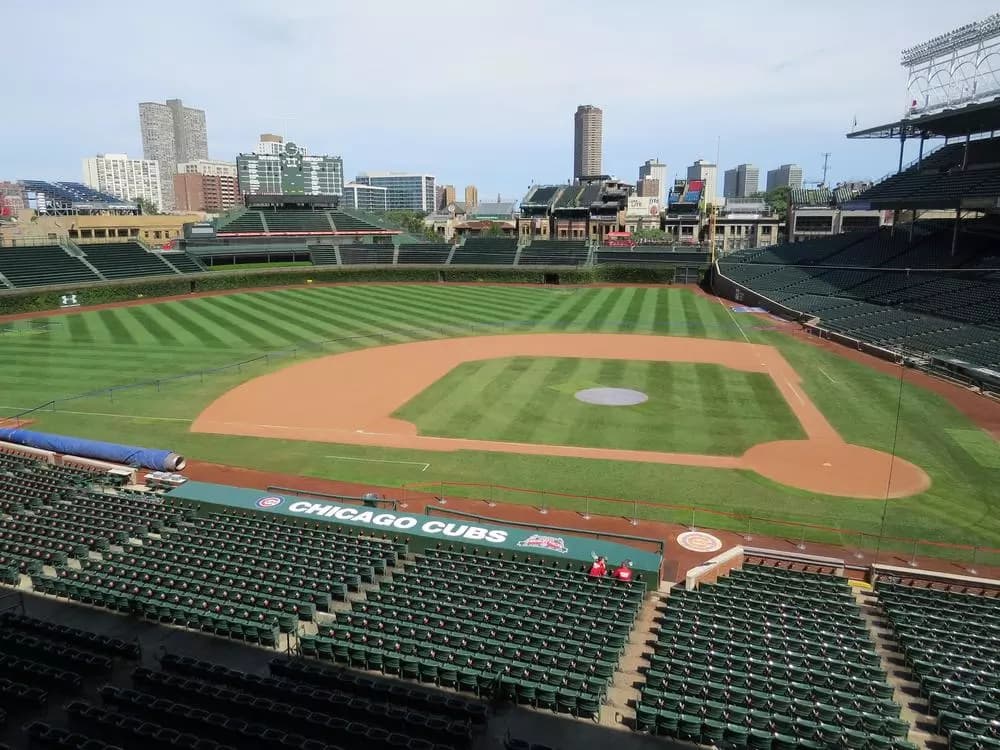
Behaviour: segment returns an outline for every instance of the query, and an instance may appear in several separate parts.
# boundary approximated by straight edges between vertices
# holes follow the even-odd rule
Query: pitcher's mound
[[[759,444],[749,449],[741,459],[745,466],[774,481],[818,493],[863,498],[906,497],[926,490],[932,485],[929,476],[918,466],[888,453],[835,440],[814,439],[810,440],[777,441]]]
[[[575,398],[580,401],[586,403],[605,406],[629,406],[643,403],[648,400],[648,396],[643,392],[631,389],[607,387],[596,387],[579,391],[575,394]]]

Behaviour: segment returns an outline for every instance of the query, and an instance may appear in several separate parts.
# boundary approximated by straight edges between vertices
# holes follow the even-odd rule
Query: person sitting
[[[616,580],[624,582],[631,582],[633,579],[633,572],[631,568],[631,560],[626,560],[621,563],[621,565],[613,571],[612,575]]]
[[[593,562],[588,575],[593,578],[603,578],[607,573],[607,565],[604,557],[599,556]]]

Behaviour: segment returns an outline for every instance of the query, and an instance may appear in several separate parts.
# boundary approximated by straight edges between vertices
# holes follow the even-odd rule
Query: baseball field
[[[942,397],[901,377],[805,342],[765,315],[737,313],[692,289],[615,287],[567,289],[521,286],[347,285],[240,293],[141,304],[0,322],[0,418],[47,405],[27,415],[37,429],[174,450],[195,459],[390,487],[474,483],[543,490],[551,508],[579,502],[558,494],[641,500],[641,517],[686,522],[692,515],[667,505],[756,516],[758,532],[794,534],[778,524],[786,520],[826,527],[831,540],[850,544],[859,531],[967,545],[1000,548],[1000,444]],[[608,388],[640,393],[642,402],[613,407],[584,401],[581,393]],[[738,518],[708,515],[700,523],[741,530]],[[595,500],[590,510],[621,515],[621,506]],[[508,491],[503,500],[538,503],[538,497]],[[891,452],[899,457],[883,475],[879,460]]]

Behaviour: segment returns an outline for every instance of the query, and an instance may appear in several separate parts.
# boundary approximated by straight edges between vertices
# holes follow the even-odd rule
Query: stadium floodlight
[[[908,68],[908,88],[910,103],[907,109],[907,114],[924,114],[932,110],[975,102],[1000,95],[1000,13],[995,13],[980,21],[964,25],[949,32],[903,50],[901,54],[901,66]]]

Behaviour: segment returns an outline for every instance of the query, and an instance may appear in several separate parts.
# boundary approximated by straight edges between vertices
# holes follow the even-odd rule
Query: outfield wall
[[[251,272],[229,271],[99,282],[88,284],[68,284],[0,291],[0,315],[80,307],[116,302],[179,296],[211,291],[251,289],[312,284],[402,282],[437,283],[507,283],[549,285],[583,285],[596,283],[667,284],[673,281],[675,269],[618,266],[609,264],[587,268],[491,266],[476,267],[422,266],[317,266],[255,270]]]

